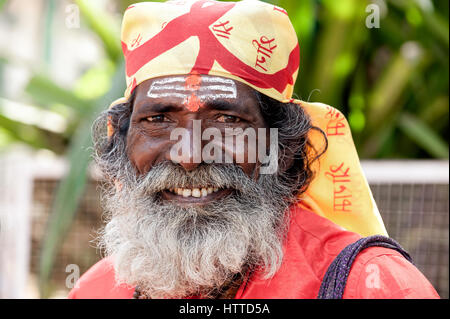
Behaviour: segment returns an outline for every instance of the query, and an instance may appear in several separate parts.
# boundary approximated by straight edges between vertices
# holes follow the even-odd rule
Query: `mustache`
[[[254,191],[257,182],[247,175],[238,165],[232,164],[219,164],[215,163],[207,164],[202,164],[193,170],[187,171],[181,166],[170,161],[164,161],[152,167],[148,173],[144,175],[138,176],[136,181],[139,189],[145,193],[150,194],[154,194],[168,189],[179,188],[196,188],[209,187],[226,189],[225,188],[233,189],[242,193],[246,193],[251,190]]]

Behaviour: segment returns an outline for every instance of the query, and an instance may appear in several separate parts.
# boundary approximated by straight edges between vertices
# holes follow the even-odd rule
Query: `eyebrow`
[[[240,103],[233,103],[228,101],[222,100],[209,100],[205,102],[205,106],[209,108],[224,111],[236,111],[241,112],[248,113],[247,108]]]
[[[139,108],[136,113],[139,115],[143,113],[144,114],[150,112],[160,113],[173,112],[179,111],[183,108],[181,105],[164,103],[156,103],[154,104],[148,103]]]
[[[153,112],[157,113],[176,112],[184,109],[183,105],[167,103],[157,103],[153,104],[149,103],[144,105],[137,110],[137,114],[139,115],[142,113]],[[204,103],[206,108],[218,110],[223,111],[234,111],[248,113],[247,108],[239,103],[234,103],[223,100],[209,100]]]

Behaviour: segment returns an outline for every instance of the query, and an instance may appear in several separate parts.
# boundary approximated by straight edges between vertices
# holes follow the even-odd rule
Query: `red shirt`
[[[297,207],[292,207],[292,217],[287,239],[284,245],[285,253],[281,267],[274,277],[265,281],[258,272],[254,273],[249,280],[240,287],[236,295],[235,299],[265,299],[276,298],[313,299],[317,297],[321,282],[328,267],[337,255],[348,245],[358,240],[361,236],[355,233],[347,231],[328,220],[316,214]],[[438,294],[430,283],[420,271],[395,250],[381,247],[371,247],[362,251],[356,258],[351,269],[343,297],[347,298],[368,299],[439,298]],[[103,298],[128,299],[133,297],[134,287],[123,285],[116,285],[111,257],[107,257],[98,262],[83,275],[69,294],[69,298]]]

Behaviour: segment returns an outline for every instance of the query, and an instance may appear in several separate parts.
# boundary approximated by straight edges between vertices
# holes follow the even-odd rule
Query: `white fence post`
[[[33,179],[29,160],[30,156],[22,152],[14,152],[1,155],[0,158],[0,299],[5,298],[25,298],[29,271],[30,257],[31,234],[30,229],[31,225],[31,210],[33,183]]]

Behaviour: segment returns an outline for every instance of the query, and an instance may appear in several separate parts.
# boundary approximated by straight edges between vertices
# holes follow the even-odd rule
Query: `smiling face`
[[[272,277],[281,265],[283,254],[282,246],[288,223],[288,206],[297,201],[297,191],[305,188],[311,175],[306,160],[306,137],[311,124],[301,109],[294,105],[283,104],[261,95],[246,85],[229,79],[201,75],[187,75],[159,78],[146,81],[137,86],[132,99],[126,103],[116,105],[101,116],[94,126],[95,159],[107,182],[104,189],[103,203],[108,221],[99,240],[100,248],[105,249],[105,256],[114,256],[114,268],[118,281],[132,285],[138,285],[141,291],[152,298],[180,298],[190,296],[217,297],[224,285],[238,275],[261,268],[263,278]],[[260,135],[258,129],[278,128],[280,139],[274,145],[280,150],[281,158],[275,157],[282,165],[272,174],[258,170],[266,160],[251,160],[255,145],[272,146],[271,133],[269,142],[266,132]],[[219,147],[221,161],[210,161],[200,149],[206,150],[211,144]],[[184,156],[175,159],[172,151],[178,143]],[[105,137],[106,119],[113,131],[112,136]],[[258,130],[255,140],[245,134],[246,130]],[[185,132],[181,139],[172,136],[177,129]],[[215,130],[219,138],[211,141],[212,132],[207,130]],[[245,142],[241,148],[237,137],[244,137]],[[236,137],[227,145],[227,138],[237,133]]]
[[[194,160],[195,154],[199,154],[212,139],[201,139],[202,133],[213,127],[220,132],[224,140],[227,135],[228,130],[245,129],[251,129],[257,132],[259,128],[266,128],[266,124],[260,109],[255,91],[245,84],[226,78],[204,75],[188,75],[184,76],[172,76],[147,80],[139,85],[136,90],[127,138],[127,151],[128,157],[133,165],[140,174],[146,174],[153,167],[165,161],[177,162],[187,173],[206,163]],[[183,204],[202,204],[217,200],[230,194],[233,190],[229,188],[220,189],[213,185],[199,184],[186,187],[176,187],[161,191],[161,198]],[[248,143],[249,138],[245,139],[244,147],[236,147],[237,138],[233,139],[233,145],[228,145],[223,140],[220,146],[225,154],[231,157],[247,176],[255,180],[259,177],[258,171],[259,163],[250,161],[248,152],[253,151],[258,142],[259,135],[255,135],[256,139],[255,143]],[[171,149],[178,143],[189,143],[185,146],[189,151],[181,161],[175,161],[171,155]],[[171,134],[176,127],[184,130],[189,138],[183,141],[171,138]],[[195,123],[199,123],[199,135],[195,131]],[[244,162],[238,163],[237,158],[244,158]]]

